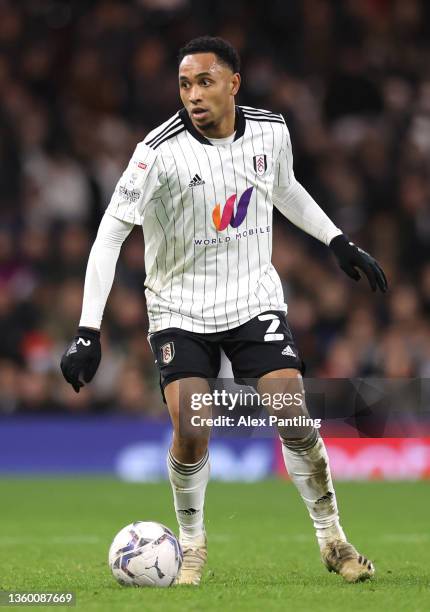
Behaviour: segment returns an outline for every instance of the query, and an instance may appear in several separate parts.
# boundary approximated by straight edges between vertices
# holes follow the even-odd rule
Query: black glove
[[[62,357],[60,366],[65,380],[72,385],[77,394],[84,383],[79,380],[81,374],[86,383],[90,382],[94,376],[100,363],[101,357],[100,331],[83,327],[79,327],[78,332]]]
[[[378,288],[385,293],[387,289],[387,281],[383,271],[377,262],[373,257],[350,241],[347,235],[343,234],[337,236],[331,240],[329,246],[333,252],[342,270],[353,279],[359,281],[361,277],[357,269],[361,270],[367,277],[373,292]]]

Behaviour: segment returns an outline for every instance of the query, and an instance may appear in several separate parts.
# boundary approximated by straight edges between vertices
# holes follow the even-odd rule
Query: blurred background
[[[274,264],[281,276],[289,307],[289,321],[310,376],[333,378],[364,376],[427,378],[430,374],[430,179],[430,3],[420,0],[273,0],[269,2],[218,0],[87,0],[0,0],[0,411],[4,425],[18,415],[33,419],[62,415],[93,418],[123,417],[162,419],[165,413],[158,387],[158,379],[147,340],[147,319],[144,295],[144,245],[140,228],[136,227],[124,245],[103,323],[103,362],[93,383],[76,395],[58,371],[61,354],[75,332],[80,316],[86,261],[104,209],[137,141],[180,108],[177,86],[177,50],[191,38],[203,34],[220,35],[233,43],[241,54],[243,82],[238,102],[283,113],[292,137],[296,175],[338,226],[379,260],[387,275],[390,289],[386,296],[372,295],[366,281],[356,284],[338,270],[327,249],[277,215],[274,236]]]

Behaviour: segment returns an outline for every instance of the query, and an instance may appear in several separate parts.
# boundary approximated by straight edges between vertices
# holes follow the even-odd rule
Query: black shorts
[[[209,379],[216,379],[219,373],[222,348],[231,362],[235,381],[240,384],[250,379],[256,379],[269,372],[285,368],[295,368],[304,374],[305,366],[299,355],[290,329],[284,311],[266,311],[237,328],[210,334],[196,333],[177,328],[170,328],[151,334],[149,340],[160,374],[160,385],[164,396],[164,388],[170,383],[181,378],[198,377]]]

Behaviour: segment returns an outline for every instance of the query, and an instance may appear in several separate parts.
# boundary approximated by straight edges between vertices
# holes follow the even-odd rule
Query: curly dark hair
[[[238,53],[234,47],[228,42],[220,37],[203,36],[190,40],[185,46],[180,49],[178,56],[178,63],[180,63],[185,56],[191,54],[209,52],[214,53],[220,61],[230,67],[233,72],[236,73],[240,71],[240,58]]]

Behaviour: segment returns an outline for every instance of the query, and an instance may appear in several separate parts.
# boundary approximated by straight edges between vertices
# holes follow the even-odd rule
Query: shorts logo
[[[147,166],[148,165],[141,161],[139,161],[137,165],[140,169],[146,170]]]
[[[175,355],[174,343],[173,342],[169,342],[161,346],[160,350],[161,354],[161,362],[165,365],[169,364],[173,359]]]
[[[294,352],[288,344],[282,351],[281,355],[287,356],[296,357],[295,353]]]
[[[259,155],[254,155],[253,160],[254,169],[258,176],[262,176],[265,172],[267,169],[267,157],[264,153]]]

